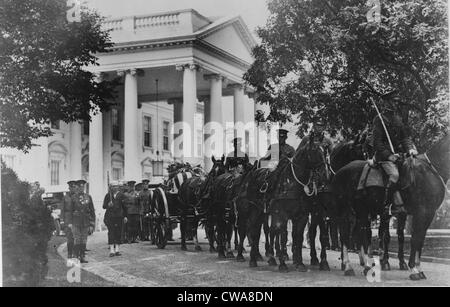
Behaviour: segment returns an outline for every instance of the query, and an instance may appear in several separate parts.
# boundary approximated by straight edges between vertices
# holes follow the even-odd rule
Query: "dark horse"
[[[277,167],[279,175],[269,197],[270,201],[269,206],[271,239],[269,253],[269,265],[276,265],[273,251],[274,243],[273,237],[280,234],[280,245],[281,251],[279,255],[279,270],[286,273],[288,270],[286,263],[287,247],[287,224],[288,220],[292,220],[293,232],[292,236],[293,240],[292,248],[293,254],[293,260],[297,270],[302,272],[306,271],[306,267],[303,263],[302,256],[303,232],[307,223],[308,219],[311,202],[311,197],[314,193],[316,185],[317,172],[325,167],[322,150],[314,141],[314,137],[311,137],[310,141],[300,146],[292,159],[282,159]],[[323,266],[327,262],[323,259]]]
[[[247,161],[244,163],[243,174],[238,174],[227,172],[216,177],[211,185],[210,194],[210,201],[208,219],[210,221],[215,225],[217,234],[217,249],[219,258],[235,258],[231,248],[231,242],[236,219],[236,213],[235,200],[240,186],[253,167],[254,166]]]
[[[225,173],[224,158],[217,160],[213,157],[212,158],[213,165],[207,176],[195,176],[188,179],[181,185],[178,195],[179,195],[179,199],[185,206],[193,209],[195,214],[195,219],[191,225],[186,225],[188,231],[191,231],[196,238],[197,229],[200,223],[204,224],[210,247],[211,252],[215,251],[214,245],[215,239],[215,227],[208,221],[207,214],[210,202],[209,195],[209,190],[215,178],[221,174]],[[186,249],[185,241],[186,239],[185,232],[182,232],[182,249]],[[197,242],[196,246],[196,250],[201,250],[201,249]],[[183,222],[180,226],[184,227]]]
[[[446,189],[445,184],[450,176],[450,138],[447,133],[443,138],[424,154],[419,155],[415,158],[411,157],[404,160],[399,167],[402,196],[409,214],[413,216],[412,228],[411,251],[408,265],[411,270],[410,280],[418,280],[426,278],[420,267],[420,258],[427,230],[433,219],[436,211],[440,206],[444,198]],[[366,255],[369,244],[367,230],[370,226],[370,216],[381,215],[384,209],[384,188],[380,187],[367,188],[364,194],[355,191],[361,173],[366,161],[354,161],[344,167],[337,172],[332,184],[332,191],[335,198],[340,221],[339,220],[341,240],[343,247],[342,265],[346,276],[353,276],[354,272],[350,264],[347,247],[349,243],[349,228],[348,217],[354,212],[360,232],[361,249],[366,260],[365,274],[369,271],[371,266]]]
[[[259,242],[261,233],[261,229],[266,219],[266,208],[265,189],[266,181],[270,171],[268,168],[261,168],[257,169],[258,162],[256,162],[251,170],[247,173],[239,187],[235,200],[237,215],[237,224],[239,240],[238,247],[238,254],[236,259],[239,261],[245,261],[245,260],[242,254],[244,250],[243,245],[245,239],[247,236],[251,247],[250,258],[250,267],[257,267],[257,261],[262,261],[263,259],[259,251]],[[268,233],[266,233],[266,244],[269,242],[267,237]]]

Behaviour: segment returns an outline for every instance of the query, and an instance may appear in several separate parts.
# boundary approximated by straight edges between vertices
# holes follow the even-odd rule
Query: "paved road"
[[[356,277],[345,277],[340,269],[339,252],[329,252],[330,272],[321,272],[316,268],[308,265],[308,272],[304,273],[296,272],[291,261],[287,263],[291,271],[287,273],[279,273],[276,267],[269,267],[266,262],[261,262],[258,268],[249,268],[248,262],[240,263],[233,260],[221,260],[217,258],[217,254],[210,254],[205,240],[201,240],[204,251],[194,253],[192,245],[188,245],[189,252],[181,251],[179,243],[171,243],[163,250],[159,250],[148,242],[122,245],[122,256],[109,258],[107,245],[106,232],[101,232],[89,237],[88,248],[92,250],[88,256],[89,263],[83,265],[83,269],[95,274],[112,283],[122,286],[170,286],[193,287],[224,286],[222,287],[272,286],[276,287],[295,286],[315,287],[320,286],[450,286],[450,265],[435,263],[423,263],[422,267],[429,279],[418,282],[408,280],[409,273],[397,270],[398,264],[395,259],[391,259],[392,272],[381,272],[381,283],[370,283],[362,273],[362,268],[357,265],[358,261],[357,255],[351,255],[356,273]],[[304,249],[305,264],[309,263],[309,250]],[[61,256],[65,254],[65,245],[60,245],[59,250]],[[203,238],[205,234],[201,230],[198,237]],[[178,238],[179,234],[175,231],[174,238]]]

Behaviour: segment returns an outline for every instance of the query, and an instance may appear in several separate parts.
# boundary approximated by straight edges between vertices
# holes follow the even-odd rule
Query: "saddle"
[[[381,166],[382,162],[374,163],[371,161],[365,164],[358,183],[357,190],[358,191],[364,190],[365,188],[372,187],[386,187],[388,178]]]

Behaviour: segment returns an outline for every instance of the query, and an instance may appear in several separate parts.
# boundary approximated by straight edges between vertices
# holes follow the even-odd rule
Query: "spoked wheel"
[[[168,227],[166,222],[162,219],[159,220],[155,222],[155,233],[156,245],[158,249],[164,249],[167,244],[168,238]]]

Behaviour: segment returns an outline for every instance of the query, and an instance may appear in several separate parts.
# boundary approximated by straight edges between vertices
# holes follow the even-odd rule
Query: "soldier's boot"
[[[67,244],[68,259],[69,259],[73,258],[74,252],[73,253],[74,249],[74,243],[69,241]]]
[[[399,191],[396,187],[396,183],[390,182],[389,181],[385,194],[386,208],[388,215],[396,215],[402,213],[406,213],[406,211],[401,195]],[[393,205],[389,206],[391,201]]]
[[[80,263],[88,263],[87,259],[86,261],[85,258],[85,254],[86,244],[81,244],[80,247]]]

